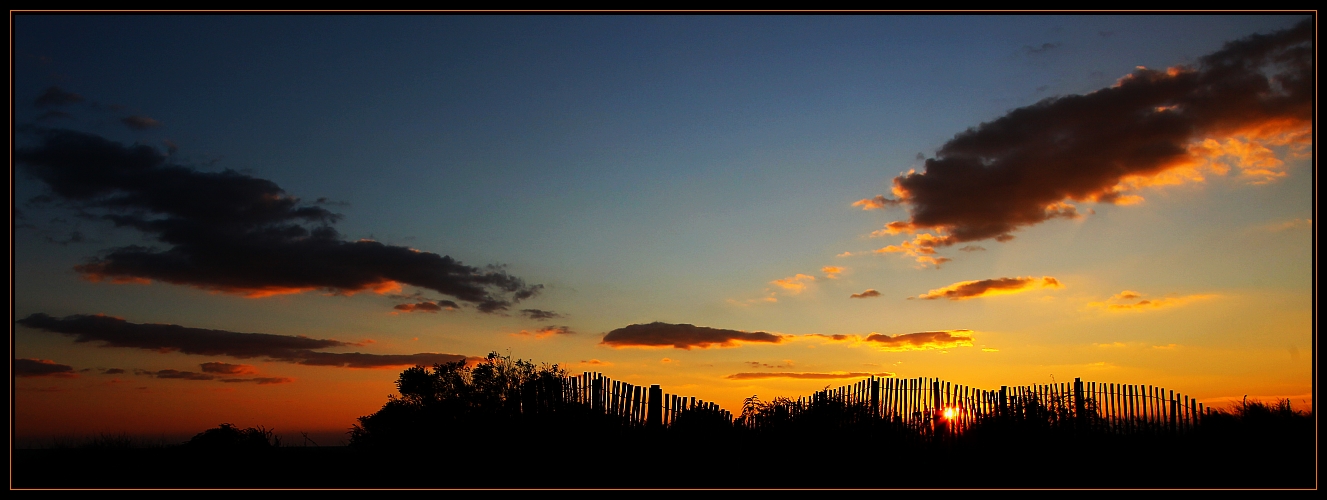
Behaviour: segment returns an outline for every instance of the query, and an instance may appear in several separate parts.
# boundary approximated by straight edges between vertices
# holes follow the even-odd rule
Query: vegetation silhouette
[[[409,368],[402,372],[395,383],[400,396],[390,395],[387,402],[378,412],[358,418],[350,432],[350,447],[364,449],[413,448],[422,445],[482,445],[498,440],[543,438],[549,432],[596,426],[602,418],[583,405],[567,402],[562,399],[563,382],[568,372],[555,364],[536,365],[531,362],[491,353],[484,360],[472,366],[462,361]]]
[[[396,380],[397,392],[376,412],[359,418],[350,430],[349,446],[282,446],[274,432],[261,426],[242,429],[226,422],[178,445],[137,448],[124,436],[100,436],[81,446],[67,441],[55,449],[15,450],[15,487],[392,488],[506,488],[539,487],[602,488],[1083,488],[1312,488],[1316,477],[1315,421],[1311,412],[1293,410],[1289,400],[1240,402],[1227,409],[1210,409],[1194,427],[1167,428],[1165,420],[1122,420],[1103,402],[1071,392],[1011,392],[994,411],[957,418],[938,406],[890,414],[871,391],[820,391],[803,399],[746,397],[737,416],[712,405],[673,396],[670,418],[625,417],[593,394],[608,386],[578,382],[557,365],[540,364],[492,353],[476,364],[452,363],[405,369]]]
[[[241,429],[229,423],[224,423],[215,428],[209,429],[196,435],[183,445],[195,449],[226,451],[260,450],[278,447],[280,446],[280,438],[274,435],[273,431],[261,426]]]

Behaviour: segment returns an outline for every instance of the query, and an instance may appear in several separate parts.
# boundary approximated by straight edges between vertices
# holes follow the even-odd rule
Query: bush
[[[216,450],[233,450],[264,449],[280,446],[280,438],[274,436],[272,431],[261,427],[241,429],[229,423],[224,423],[217,427],[195,435],[185,446],[190,448]]]

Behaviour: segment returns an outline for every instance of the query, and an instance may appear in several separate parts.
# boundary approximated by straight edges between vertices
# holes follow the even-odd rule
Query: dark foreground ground
[[[526,437],[518,440],[458,435],[456,442],[366,450],[341,447],[282,447],[248,450],[212,450],[175,447],[140,449],[42,449],[13,451],[12,485],[17,488],[827,488],[1316,488],[1317,450],[1312,434],[1289,440],[1288,436],[1240,435],[1140,438],[1007,435],[966,438],[945,444],[908,443],[882,436],[829,433],[819,436],[742,436],[656,434],[638,432],[588,439],[565,436]]]

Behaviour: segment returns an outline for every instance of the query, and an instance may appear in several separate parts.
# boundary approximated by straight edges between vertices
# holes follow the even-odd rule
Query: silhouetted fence
[[[774,421],[793,421],[818,408],[817,422],[839,425],[853,425],[866,422],[894,424],[926,436],[961,433],[977,424],[997,419],[1058,429],[1069,429],[1121,435],[1185,433],[1199,425],[1207,409],[1194,398],[1155,386],[1075,381],[1043,385],[1003,386],[998,390],[985,390],[931,378],[898,379],[873,377],[833,389],[822,390],[796,400],[781,399],[766,405],[749,399],[741,416],[735,419],[732,413],[702,399],[664,393],[659,385],[641,386],[610,379],[601,373],[585,372],[580,375],[541,380],[522,388],[520,412],[529,414],[554,410],[568,404],[576,404],[618,420],[621,425],[671,427],[686,420],[707,420],[756,430],[769,427]],[[828,405],[837,408],[834,412],[823,411]]]
[[[586,372],[578,376],[563,378],[563,401],[584,404],[607,415],[620,418],[622,423],[629,426],[644,426],[649,425],[672,427],[686,415],[705,416],[728,423],[732,422],[732,414],[714,403],[695,398],[664,393],[659,385],[639,386],[607,378],[600,373]]]
[[[1068,428],[1113,434],[1173,434],[1187,432],[1200,424],[1207,409],[1194,398],[1155,386],[1086,382],[1077,379],[1072,383],[1003,387],[998,390],[984,390],[930,378],[899,379],[871,377],[853,384],[817,392],[810,396],[766,406],[787,414],[773,420],[795,419],[813,409],[831,403],[841,408],[839,425],[851,425],[865,421],[888,422],[911,429],[921,434],[960,433],[979,423],[997,419],[1062,429]],[[745,412],[737,424],[758,429],[771,423],[757,412]]]

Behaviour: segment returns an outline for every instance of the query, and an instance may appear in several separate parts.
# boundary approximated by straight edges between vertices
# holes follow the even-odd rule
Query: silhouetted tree
[[[482,438],[484,432],[503,426],[510,426],[532,415],[554,411],[561,402],[561,390],[566,371],[555,364],[536,365],[531,362],[500,355],[494,352],[472,367],[461,361],[435,365],[430,368],[417,366],[406,369],[399,375],[396,386],[400,396],[390,395],[387,403],[375,414],[360,417],[350,432],[352,446],[404,445],[425,442],[454,441],[469,438]]]

